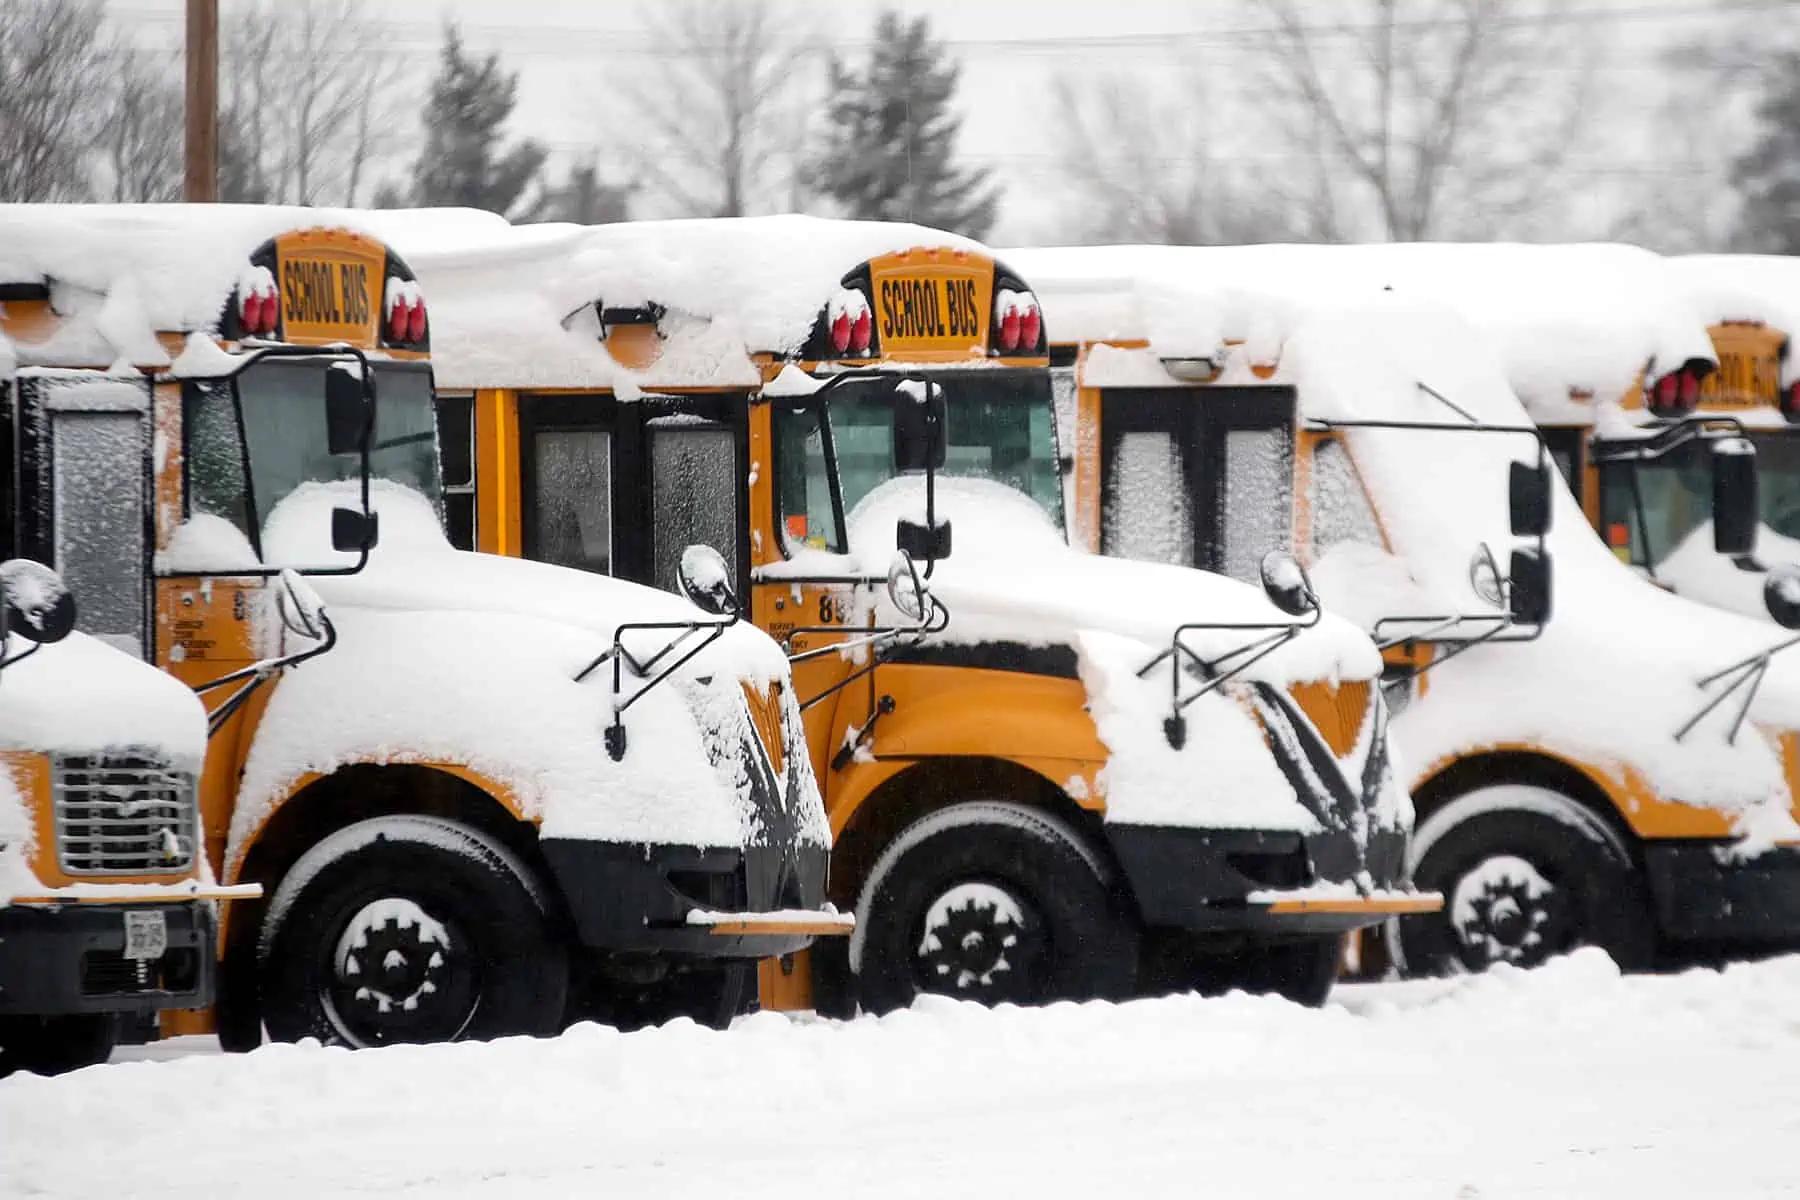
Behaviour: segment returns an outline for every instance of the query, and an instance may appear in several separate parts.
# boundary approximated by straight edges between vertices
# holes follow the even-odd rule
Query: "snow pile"
[[[720,1033],[682,1021],[628,1035],[584,1024],[558,1038],[349,1051],[306,1045],[98,1067],[51,1080],[22,1075],[0,1083],[0,1175],[18,1192],[52,1198],[112,1194],[190,1200],[195,1163],[268,1200],[360,1193],[438,1198],[704,1194],[726,1179],[734,1195],[753,1198],[834,1187],[859,1197],[993,1194],[1186,1196],[1202,1178],[1211,1194],[1302,1200],[1443,1200],[1447,1197],[1779,1195],[1792,1184],[1792,1117],[1800,1103],[1800,1031],[1792,1016],[1800,965],[1794,958],[1712,972],[1623,978],[1598,953],[1586,952],[1527,973],[1502,968],[1476,978],[1342,990],[1323,1012],[1245,995],[987,1010],[932,998],[885,1017],[844,1023],[755,1015]],[[105,1128],[105,1153],[70,1154],[68,1129]],[[1044,1136],[1079,1123],[1081,1136]],[[695,1096],[715,1097],[696,1118]]]
[[[340,634],[336,649],[281,676],[248,759],[230,831],[229,861],[275,803],[302,777],[358,762],[430,761],[459,764],[499,783],[545,836],[726,846],[754,844],[763,836],[740,747],[757,744],[742,690],[787,682],[786,659],[767,637],[747,624],[734,625],[664,685],[646,694],[625,713],[628,753],[615,764],[604,749],[601,732],[611,723],[610,663],[579,684],[574,677],[610,647],[621,622],[712,620],[677,595],[545,564],[451,550],[426,499],[398,485],[378,480],[372,492],[381,534],[368,566],[358,575],[310,578]],[[294,490],[270,515],[262,540],[273,561],[324,566],[354,560],[329,549],[330,508],[357,502],[354,483],[314,484]],[[809,777],[801,782],[796,823],[813,843],[827,840],[822,806]],[[627,631],[625,644],[642,659],[676,635],[665,630]],[[810,771],[804,755],[788,756],[785,771]],[[627,696],[640,684],[627,669],[623,678]],[[196,537],[210,551],[226,538]]]
[[[1679,544],[1656,564],[1655,578],[1681,595],[1697,602],[1752,617],[1767,618],[1763,589],[1768,576],[1765,571],[1741,569],[1731,558],[1719,554],[1714,550],[1713,527],[1710,520],[1695,527]],[[1764,566],[1800,563],[1800,540],[1789,538],[1764,525],[1759,525],[1752,560]]]
[[[1609,771],[1634,770],[1662,798],[1725,810],[1740,831],[1782,829],[1785,837],[1800,837],[1778,748],[1753,730],[1727,742],[1733,705],[1728,702],[1679,743],[1673,733],[1708,698],[1696,682],[1714,670],[1776,643],[1778,630],[1671,595],[1638,577],[1599,542],[1567,490],[1557,489],[1550,546],[1555,572],[1555,616],[1537,642],[1476,648],[1433,672],[1426,696],[1394,720],[1394,738],[1420,779],[1454,756],[1500,745],[1529,744]],[[1419,387],[1425,384],[1486,423],[1528,425],[1493,345],[1453,311],[1434,301],[1385,291],[1364,247],[1262,247],[1092,250],[1095,274],[1154,269],[1157,279],[1195,279],[1226,300],[1225,336],[1233,341],[1220,382],[1252,386],[1273,365],[1272,381],[1297,387],[1304,418],[1373,419],[1455,423],[1458,415]],[[1315,579],[1329,607],[1368,621],[1430,601],[1435,611],[1494,612],[1469,579],[1471,556],[1484,541],[1502,559],[1516,543],[1506,524],[1508,464],[1535,456],[1528,436],[1354,429],[1346,437],[1358,472],[1374,499],[1386,545],[1369,542],[1325,556]],[[1773,730],[1800,730],[1800,661],[1777,657],[1751,713]],[[1013,261],[1037,266],[1039,281],[1051,260],[1021,252]],[[1034,280],[1051,304],[1050,328],[1060,330],[1051,290]]]
[[[166,367],[170,360],[154,336],[159,331],[216,330],[225,301],[249,269],[249,257],[265,240],[290,231],[326,226],[350,229],[379,239],[405,229],[415,236],[473,236],[505,221],[491,214],[453,209],[388,213],[283,206],[171,205],[0,205],[0,283],[49,283],[53,307],[62,318],[57,332],[46,342],[13,344],[20,363],[57,366],[96,366],[122,360],[139,367]]]
[[[925,245],[985,254],[976,242],[912,224],[779,217],[637,222],[591,227],[551,224],[485,230],[394,230],[395,245],[416,271],[430,307],[435,374],[441,387],[571,386],[616,388],[628,396],[644,386],[757,386],[761,376],[748,356],[759,351],[785,355],[799,348],[846,273],[868,259]],[[594,304],[612,308],[662,305],[660,358],[641,372],[617,362],[600,343]]]

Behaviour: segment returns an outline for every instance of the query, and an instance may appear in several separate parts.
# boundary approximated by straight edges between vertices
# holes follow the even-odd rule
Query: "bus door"
[[[680,555],[689,544],[705,544],[719,551],[730,567],[739,597],[748,596],[750,554],[745,482],[749,472],[743,396],[653,396],[622,403],[611,395],[522,395],[519,400],[521,541],[524,557],[628,579],[666,590],[677,590]]]
[[[1208,388],[1105,390],[1101,391],[1101,554],[1175,564],[1220,572],[1247,581],[1259,581],[1261,558],[1271,550],[1292,548],[1295,392],[1285,387]]]

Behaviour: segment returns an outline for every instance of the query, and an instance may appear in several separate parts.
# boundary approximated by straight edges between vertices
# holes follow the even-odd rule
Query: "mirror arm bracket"
[[[266,683],[280,673],[328,652],[335,646],[338,638],[335,626],[327,614],[321,612],[318,617],[323,627],[320,643],[305,650],[252,664],[193,687],[195,695],[202,695],[232,683],[242,683],[223,703],[208,713],[208,740],[215,736],[239,709]]]
[[[622,716],[630,707],[665,681],[677,670],[709,646],[740,620],[740,612],[734,609],[727,620],[712,622],[645,622],[621,624],[615,629],[612,646],[594,659],[574,677],[575,683],[583,682],[598,668],[610,661],[612,668],[612,685],[610,695],[611,721],[603,732],[604,745],[613,761],[622,760],[627,747],[627,735]],[[627,631],[676,630],[682,631],[654,653],[643,659],[632,654],[622,641]],[[628,663],[634,674],[640,677],[652,671],[701,630],[706,632],[698,642],[680,654],[629,696],[624,696],[623,670]]]

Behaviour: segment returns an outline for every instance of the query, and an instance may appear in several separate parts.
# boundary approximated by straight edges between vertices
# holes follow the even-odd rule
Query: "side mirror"
[[[1305,617],[1318,610],[1319,603],[1306,572],[1297,560],[1288,552],[1278,550],[1270,552],[1263,557],[1260,567],[1261,580],[1265,593],[1274,605],[1290,616]]]
[[[6,630],[34,643],[49,644],[63,640],[74,628],[77,615],[74,597],[60,577],[46,565],[27,559],[14,559],[0,564],[0,606],[5,609],[0,625]]]
[[[893,413],[892,439],[895,470],[899,472],[937,470],[944,466],[947,456],[947,411],[941,387],[927,382],[907,379],[897,385]]]
[[[1552,561],[1547,553],[1541,554],[1534,548],[1523,548],[1512,551],[1509,574],[1508,607],[1513,620],[1519,624],[1540,626],[1548,623],[1552,610]]]
[[[1720,554],[1732,557],[1747,556],[1755,552],[1759,520],[1759,504],[1756,453],[1753,444],[1743,437],[1732,436],[1718,439],[1712,446],[1711,457],[1713,490],[1712,513],[1715,550]]]
[[[950,558],[952,547],[951,523],[947,520],[932,525],[911,521],[903,518],[897,521],[896,532],[896,550],[912,559],[933,562]]]
[[[1515,461],[1510,465],[1509,486],[1509,519],[1512,535],[1522,537],[1541,537],[1549,531],[1551,523],[1553,484],[1551,468],[1547,462],[1523,463]]]
[[[372,430],[372,412],[362,378],[342,363],[334,364],[325,371],[325,399],[328,452],[333,455],[360,453],[370,437]]]
[[[891,603],[904,615],[914,621],[923,621],[930,605],[927,588],[918,573],[912,556],[902,549],[895,554],[887,574],[887,590]]]
[[[372,512],[366,513],[356,509],[340,507],[333,509],[331,534],[333,549],[339,552],[359,553],[369,551],[377,544],[379,527],[378,514]]]
[[[323,640],[326,636],[325,606],[322,600],[306,580],[292,569],[281,571],[276,599],[277,611],[285,628],[296,635],[312,640]]]
[[[730,569],[723,556],[715,549],[707,545],[693,544],[683,550],[678,569],[678,581],[682,592],[688,600],[712,616],[736,615],[740,607],[730,584]]]
[[[1775,568],[1767,575],[1763,590],[1765,605],[1772,619],[1784,628],[1800,630],[1800,569],[1790,565]]]

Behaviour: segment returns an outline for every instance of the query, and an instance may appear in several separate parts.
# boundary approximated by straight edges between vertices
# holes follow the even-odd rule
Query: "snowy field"
[[[1800,957],[1669,977],[1622,979],[1603,956],[1588,951],[1530,974],[1508,971],[1451,982],[1345,987],[1322,1013],[1246,996],[993,1011],[928,1000],[890,1017],[835,1024],[756,1015],[723,1034],[682,1023],[630,1035],[584,1025],[559,1038],[352,1053],[306,1046],[271,1046],[247,1056],[219,1056],[198,1040],[121,1053],[135,1058],[49,1081],[27,1076],[0,1082],[0,1193],[10,1196],[211,1196],[277,1197],[382,1196],[977,1196],[1003,1200],[1045,1196],[1420,1197],[1726,1197],[1800,1194]]]

